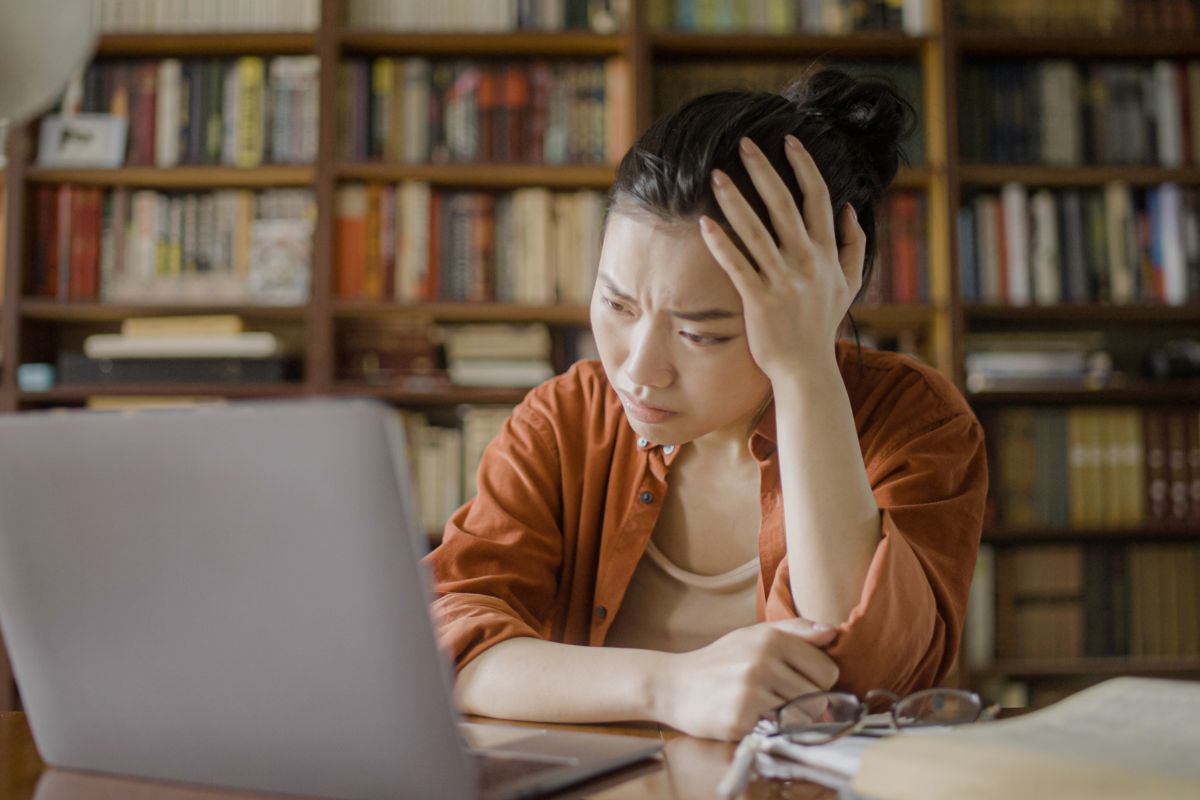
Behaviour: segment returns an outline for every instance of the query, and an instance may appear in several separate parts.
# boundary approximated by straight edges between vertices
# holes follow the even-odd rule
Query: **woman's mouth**
[[[656,424],[661,423],[677,415],[676,412],[640,403],[624,392],[618,392],[620,399],[629,416],[638,421],[649,424]]]

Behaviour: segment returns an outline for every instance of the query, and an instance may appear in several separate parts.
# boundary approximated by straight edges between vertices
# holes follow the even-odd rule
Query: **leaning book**
[[[935,800],[965,798],[980,800],[1025,797],[1052,797],[1058,800],[1101,800],[1120,798],[1195,799],[1200,792],[1200,683],[1125,677],[1109,680],[1039,711],[1016,718],[918,737],[897,736],[867,750],[852,784],[853,796],[874,800]]]

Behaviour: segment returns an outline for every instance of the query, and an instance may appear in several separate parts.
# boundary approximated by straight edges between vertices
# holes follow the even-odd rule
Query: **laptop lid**
[[[37,746],[45,759],[56,766],[308,795],[464,797],[475,794],[476,776],[458,737],[448,665],[438,652],[428,612],[429,585],[419,561],[425,542],[410,501],[402,428],[390,408],[366,400],[242,403],[194,410],[126,413],[25,414],[0,418],[0,619]]]

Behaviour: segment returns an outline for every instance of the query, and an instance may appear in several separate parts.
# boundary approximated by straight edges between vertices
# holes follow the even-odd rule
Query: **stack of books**
[[[273,333],[247,331],[241,318],[234,315],[209,315],[190,317],[154,317],[125,319],[119,334],[95,334],[84,339],[83,352],[62,351],[58,358],[58,375],[63,384],[209,383],[238,384],[280,382],[288,377],[288,355],[285,343]]]
[[[1026,333],[971,334],[967,337],[965,362],[967,390],[971,392],[996,391],[1043,391],[1105,388],[1114,378],[1113,357],[1104,347],[1104,334],[1097,332],[1062,333],[1034,332]]]
[[[555,375],[551,360],[551,338],[547,326],[538,324],[522,325],[493,324],[453,327],[446,330],[445,346],[450,379],[455,385],[474,387],[530,387],[545,381]]]
[[[343,380],[376,384],[387,384],[414,390],[439,389],[448,385],[440,348],[440,331],[427,315],[416,314],[386,318],[357,320],[342,327],[338,333],[340,376]]]

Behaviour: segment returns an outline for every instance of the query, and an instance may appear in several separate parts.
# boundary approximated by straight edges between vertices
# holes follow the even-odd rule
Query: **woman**
[[[698,736],[733,739],[747,733],[759,716],[801,693],[832,687],[862,694],[877,686],[902,693],[933,685],[947,673],[957,651],[987,489],[982,429],[959,394],[939,373],[909,358],[837,342],[837,330],[869,271],[875,248],[873,215],[899,166],[899,141],[912,124],[912,108],[886,84],[824,69],[779,94],[728,91],[697,98],[655,123],[624,156],[613,188],[590,317],[601,360],[582,363],[531,392],[484,455],[478,475],[478,495],[449,520],[442,545],[427,558],[435,576],[440,634],[458,669],[456,694],[463,711],[497,717],[562,722],[650,719]]]

